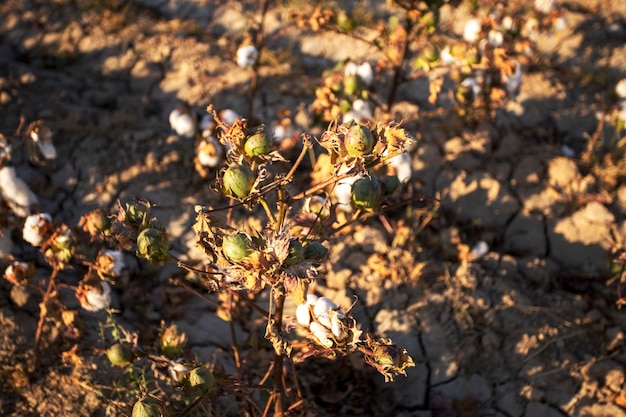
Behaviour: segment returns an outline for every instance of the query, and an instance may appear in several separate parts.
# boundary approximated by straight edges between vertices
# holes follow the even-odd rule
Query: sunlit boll
[[[84,295],[84,299],[81,299],[81,306],[84,310],[95,312],[107,309],[111,303],[111,288],[108,282],[104,281],[99,282],[101,289],[96,286],[88,288]]]
[[[406,183],[411,179],[412,175],[412,159],[410,153],[403,152],[391,158],[388,162],[396,171],[396,175],[398,179],[401,183]]]
[[[259,53],[257,49],[254,45],[245,45],[240,47],[237,51],[237,56],[236,60],[239,67],[244,68],[249,67],[255,65],[256,62],[259,56]]]
[[[617,82],[617,83],[615,87],[615,92],[618,97],[622,99],[626,99],[626,78],[624,78]]]
[[[202,139],[198,144],[196,150],[198,160],[201,165],[205,167],[214,168],[220,165],[223,159],[224,152],[222,146],[216,138],[210,136]]]
[[[38,204],[38,199],[25,182],[18,177],[13,167],[3,166],[0,170],[0,196],[11,209],[18,217],[25,217],[31,214],[32,208]]]
[[[37,146],[44,158],[49,160],[57,158],[57,152],[52,141],[52,130],[46,125],[41,121],[39,121],[34,123],[30,130],[30,136],[32,140]]]
[[[535,10],[540,13],[547,14],[548,14],[554,10],[555,6],[555,0],[535,0],[533,5]]]
[[[482,29],[481,19],[474,18],[467,21],[465,25],[463,35],[463,39],[471,43],[475,42],[479,40]]]
[[[374,71],[372,67],[369,62],[365,62],[361,64],[357,64],[353,62],[348,62],[345,67],[344,72],[344,76],[357,76],[364,84],[368,86],[372,84],[374,77]]]
[[[47,213],[37,213],[26,217],[23,228],[23,232],[22,234],[23,240],[31,244],[32,246],[37,247],[42,245],[52,226],[52,217]]]
[[[177,135],[188,138],[193,138],[195,135],[197,126],[197,122],[191,111],[187,106],[182,105],[171,111],[169,118],[170,127],[175,131]]]
[[[488,33],[488,37],[487,39],[489,44],[493,47],[500,47],[503,43],[504,42],[504,38],[503,33],[497,30],[492,30]]]

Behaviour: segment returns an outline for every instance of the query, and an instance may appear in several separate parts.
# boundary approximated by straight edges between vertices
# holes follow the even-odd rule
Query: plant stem
[[[54,267],[49,279],[48,286],[46,291],[40,304],[40,313],[35,336],[35,342],[33,352],[32,367],[31,371],[34,371],[38,365],[39,359],[41,338],[44,324],[47,314],[47,303],[54,293],[55,281],[59,271],[58,267]]]
[[[275,417],[283,417],[284,413],[283,407],[282,396],[284,389],[282,374],[283,372],[283,354],[275,354],[273,371],[274,389],[274,394],[275,398],[274,409]],[[285,295],[281,293],[276,297],[275,303],[274,320],[276,328],[279,332],[282,327],[282,318]]]

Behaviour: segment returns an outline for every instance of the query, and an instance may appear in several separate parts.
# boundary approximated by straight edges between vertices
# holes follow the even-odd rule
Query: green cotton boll
[[[305,245],[304,250],[304,258],[311,260],[318,260],[324,257],[328,253],[328,249],[323,245],[320,242],[314,241]]]
[[[222,251],[226,259],[236,263],[241,261],[252,253],[251,245],[246,235],[242,233],[238,233],[233,235],[227,235],[223,236]]]
[[[222,183],[225,190],[228,193],[232,196],[237,198],[242,199],[249,195],[256,180],[256,175],[248,166],[242,165],[233,165],[225,171],[222,179]]]
[[[120,366],[120,367],[128,365],[134,360],[134,355],[131,346],[127,343],[116,343],[109,347],[106,352],[106,355],[110,362],[115,366]]]
[[[148,227],[140,232],[137,238],[137,256],[147,259],[152,262],[155,263],[169,260],[169,255],[168,251],[169,245],[169,241],[166,231],[159,227]]]
[[[358,209],[369,210],[375,209],[379,204],[381,193],[381,185],[374,177],[365,177],[356,181],[352,186],[351,201],[354,207]]]
[[[270,153],[272,148],[272,136],[263,124],[255,133],[247,138],[244,145],[244,152],[249,156],[253,157],[255,156],[266,155]]]
[[[362,125],[357,124],[351,127],[346,133],[344,139],[344,145],[348,154],[354,157],[364,156],[370,154],[374,148],[376,141],[370,129]]]

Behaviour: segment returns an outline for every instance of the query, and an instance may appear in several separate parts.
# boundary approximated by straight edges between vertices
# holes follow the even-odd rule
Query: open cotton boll
[[[123,254],[121,251],[113,250],[105,250],[101,256],[105,256],[110,257],[113,262],[111,270],[112,275],[116,277],[120,275],[125,265]]]
[[[32,207],[38,205],[38,198],[30,189],[26,183],[18,177],[13,167],[5,167],[0,168],[0,195],[2,198],[18,217],[27,217],[31,212]]]
[[[615,88],[615,92],[617,96],[621,99],[626,99],[626,78],[622,78],[616,85]]]
[[[481,86],[476,78],[472,77],[467,78],[461,82],[461,86],[471,88],[473,93],[474,97],[478,97],[481,93],[482,89]]]
[[[482,25],[480,19],[474,18],[467,21],[464,28],[463,38],[468,42],[472,43],[477,41],[480,39],[480,35],[482,30]]]
[[[555,0],[535,0],[533,5],[535,10],[540,13],[547,14],[548,14],[554,10],[555,4]]]
[[[89,288],[86,293],[84,301],[81,303],[81,307],[89,311],[95,312],[103,310],[109,307],[111,303],[111,288],[108,282],[104,281],[100,281],[101,288],[97,288],[96,286]]]
[[[410,154],[403,152],[391,158],[388,162],[396,171],[396,175],[400,183],[406,183],[411,179],[412,175],[412,159]]]
[[[56,149],[52,141],[52,130],[48,126],[44,125],[42,121],[34,123],[30,130],[30,136],[32,140],[37,146],[44,158],[49,160],[56,159],[57,155]]]
[[[256,62],[258,58],[259,53],[256,47],[252,45],[246,45],[240,47],[237,51],[237,56],[236,58],[238,66],[242,68],[253,66]]]
[[[197,126],[197,122],[190,110],[187,106],[180,106],[170,112],[169,118],[169,122],[172,129],[180,136],[191,138],[195,136]]]
[[[489,246],[486,242],[481,240],[476,243],[472,248],[470,252],[470,259],[473,260],[478,260],[480,259],[489,252]]]
[[[493,47],[500,47],[503,43],[504,42],[504,38],[503,33],[497,30],[491,30],[488,34],[488,43]]]
[[[355,175],[355,176],[346,178],[338,181],[333,190],[333,193],[337,201],[339,209],[345,212],[352,212],[351,200],[352,190],[352,186],[358,179],[362,177],[361,175]],[[344,174],[348,169],[345,165],[338,173],[340,175]]]
[[[309,329],[313,335],[321,345],[327,348],[331,348],[334,342],[329,338],[331,334],[329,330],[320,324],[316,322],[312,322]]]
[[[353,62],[348,62],[345,67],[344,71],[344,75],[349,77],[352,76],[357,76],[362,82],[368,86],[372,84],[374,77],[374,70],[369,62],[364,62],[361,64],[357,64]]]
[[[23,228],[22,236],[25,241],[36,247],[41,246],[51,226],[52,220],[51,216],[47,213],[36,213],[38,214],[33,214],[26,217]]]
[[[210,135],[214,130],[216,126],[215,119],[214,121],[213,115],[207,113],[207,114],[203,115],[199,123],[199,128],[202,133],[203,138],[204,137]]]
[[[352,109],[344,115],[342,122],[346,123],[354,120],[355,122],[360,123],[365,122],[373,118],[373,113],[371,107],[369,103],[361,99],[356,99],[352,104]]]
[[[196,150],[197,155],[199,163],[203,166],[207,167],[214,168],[220,165],[223,159],[223,147],[216,138],[211,136],[201,140],[198,144]]]
[[[325,297],[319,297],[314,306],[313,312],[314,316],[318,317],[318,316],[326,314],[327,315],[329,314],[330,310],[337,309],[337,305],[329,299]]]
[[[298,305],[296,308],[296,319],[298,323],[299,324],[305,327],[309,327],[309,326],[311,322],[310,305],[306,303],[304,304]]]
[[[231,109],[225,109],[219,112],[219,116],[221,120],[225,125],[229,126],[235,123],[236,120],[242,119],[242,116],[237,112]]]
[[[30,215],[32,208],[38,204],[38,198],[30,189],[26,183],[18,177],[13,167],[3,166],[0,170],[0,196],[17,216],[23,218]]]

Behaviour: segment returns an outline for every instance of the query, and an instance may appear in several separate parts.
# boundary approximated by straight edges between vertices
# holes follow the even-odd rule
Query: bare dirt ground
[[[597,114],[614,104],[614,84],[626,75],[626,5],[620,1],[562,1],[558,2],[569,25],[562,32],[538,39],[535,64],[525,69],[520,97],[497,112],[495,119],[469,125],[452,115],[415,120],[417,109],[428,109],[427,90],[418,81],[403,86],[392,112],[420,142],[413,155],[413,178],[407,189],[441,200],[441,206],[421,233],[411,234],[425,218],[412,217],[410,210],[388,215],[398,234],[391,237],[380,222],[370,221],[337,238],[317,290],[347,307],[358,297],[354,315],[371,331],[391,337],[412,355],[417,365],[390,385],[353,358],[305,365],[301,370],[309,415],[481,416],[516,417],[565,416],[626,417],[626,317],[618,307],[619,283],[609,261],[625,239],[626,190],[622,174],[610,170],[606,159],[584,164],[581,157],[598,124]],[[27,121],[45,119],[53,129],[59,160],[41,167],[29,163],[25,154],[14,155],[13,166],[39,197],[41,208],[59,221],[75,226],[81,215],[94,208],[115,209],[116,203],[139,196],[158,203],[154,213],[169,231],[175,250],[187,259],[198,259],[193,232],[194,204],[225,204],[193,170],[193,144],[173,134],[166,118],[181,100],[201,110],[209,103],[247,113],[251,73],[234,62],[235,50],[258,5],[228,1],[5,1],[0,4],[0,131],[10,137],[23,115]],[[40,302],[36,293],[17,293],[4,281],[0,282],[0,415],[13,417],[129,415],[131,402],[123,394],[123,376],[103,359],[105,314],[80,312],[85,334],[75,346],[61,341],[47,345],[36,373],[28,378],[23,369],[32,349]],[[356,40],[295,28],[289,18],[290,10],[306,8],[307,4],[295,2],[270,8],[265,26],[270,42],[264,55],[254,116],[271,123],[282,108],[292,110],[297,128],[319,133],[306,116],[322,71],[347,58],[376,61],[374,51]],[[200,360],[217,362],[228,371],[234,369],[229,353],[230,327],[214,315],[209,304],[170,283],[169,278],[184,275],[173,263],[156,270],[127,254],[133,283],[119,292],[120,322],[150,339],[162,320],[176,323],[189,333],[191,349]],[[20,238],[20,222],[3,218],[2,267],[12,257],[37,261],[37,252]],[[468,8],[444,6],[441,25],[452,34],[461,32]],[[221,400],[199,415],[238,415],[235,401]],[[488,243],[489,252],[478,260],[463,255],[479,241]],[[238,341],[253,341],[255,328],[237,322]],[[81,276],[69,270],[61,277],[68,287],[75,286]],[[79,309],[68,288],[64,300],[69,308]],[[613,135],[609,125],[600,133],[600,143]],[[372,13],[386,13],[383,6],[371,1]],[[39,274],[46,276],[46,266],[39,261]]]

